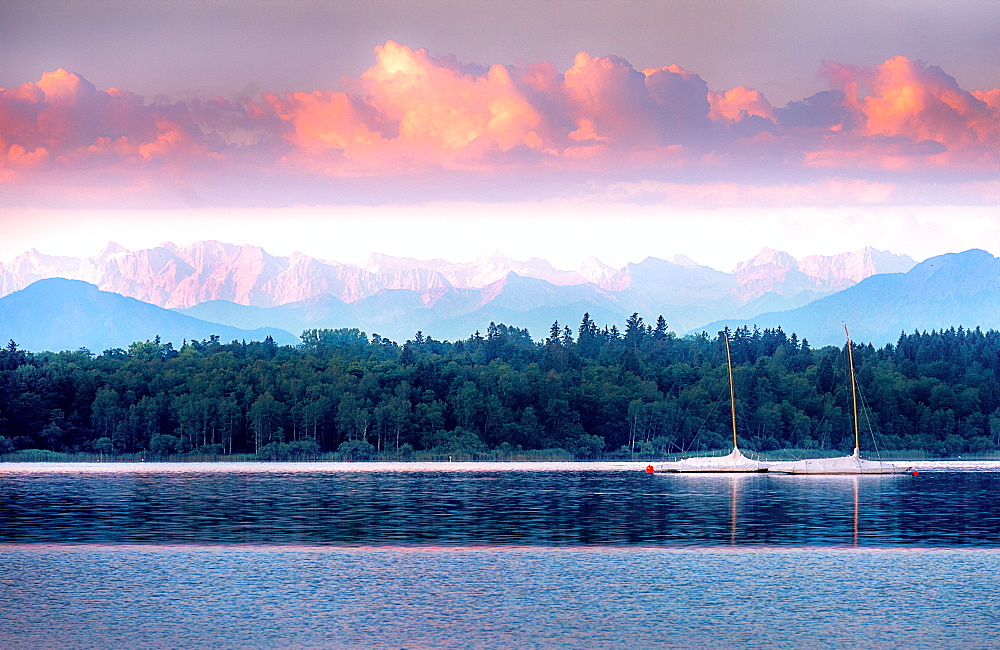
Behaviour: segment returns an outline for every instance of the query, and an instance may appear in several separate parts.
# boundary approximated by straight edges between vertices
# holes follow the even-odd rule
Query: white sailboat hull
[[[723,456],[712,456],[694,457],[678,461],[653,464],[653,472],[678,473],[743,473],[768,471],[769,464],[748,458],[741,453],[739,449],[735,448],[730,454]]]
[[[910,472],[912,468],[881,461],[877,461],[860,458],[858,450],[856,448],[854,454],[849,456],[770,463],[768,472],[791,474],[842,475],[877,474],[900,474]]]

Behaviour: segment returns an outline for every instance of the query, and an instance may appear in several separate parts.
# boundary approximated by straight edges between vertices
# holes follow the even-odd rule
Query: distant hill
[[[812,346],[839,345],[844,341],[843,325],[848,324],[853,339],[878,345],[896,342],[901,332],[942,330],[953,327],[1000,329],[1000,260],[985,251],[975,249],[961,253],[947,254],[928,259],[905,273],[891,273],[872,276],[838,293],[824,297],[793,310],[767,313],[740,320],[719,320],[694,330],[715,333],[725,327],[757,326],[761,328],[781,327],[786,332],[807,338]]]
[[[217,334],[224,343],[234,340],[262,340],[269,335],[279,344],[298,343],[298,338],[286,331],[274,328],[240,329],[204,321],[134,299],[99,290],[96,286],[81,281],[53,278],[36,281],[24,289],[0,298],[0,339],[4,342],[12,339],[23,349],[34,351],[59,351],[84,347],[96,353],[111,348],[127,348],[133,342],[151,340],[158,335],[163,343],[171,342],[178,348],[184,340],[201,340]]]
[[[510,274],[480,289],[449,289],[433,296],[406,289],[388,289],[354,302],[346,303],[332,295],[270,308],[251,307],[220,300],[207,302],[176,311],[197,318],[243,328],[274,326],[297,332],[307,329],[355,327],[401,342],[413,337],[418,330],[442,340],[466,339],[476,331],[484,332],[491,321],[529,329],[536,341],[545,337],[554,321],[575,331],[584,313],[588,312],[597,323],[619,323],[624,310],[616,296],[591,284],[556,286],[543,280]]]

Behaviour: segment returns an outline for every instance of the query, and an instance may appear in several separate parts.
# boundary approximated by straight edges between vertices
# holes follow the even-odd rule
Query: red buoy
[[[916,476],[920,473],[916,470],[913,470],[912,473],[913,476]]]
[[[646,465],[645,472],[648,473],[654,473],[654,468],[652,465],[648,465],[647,467]]]

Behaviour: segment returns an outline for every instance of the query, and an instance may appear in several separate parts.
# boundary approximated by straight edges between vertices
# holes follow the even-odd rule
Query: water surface
[[[995,597],[1000,584],[1000,552],[959,549],[901,549],[650,548],[428,547],[418,548],[115,546],[0,547],[4,578],[0,580],[0,646],[22,648],[89,647],[154,648],[180,647],[477,648],[795,647],[800,648],[990,648],[1000,640],[1000,614]]]
[[[1000,503],[1000,469],[993,464],[923,464],[917,476],[645,475],[638,464],[453,464],[0,465],[0,647],[23,648],[288,648],[596,648],[673,647],[883,648],[1000,648]]]
[[[253,466],[196,468],[191,469],[110,465],[77,471],[22,468],[0,472],[0,542],[53,543],[392,545],[681,546],[834,546],[999,547],[1000,539],[1000,471],[925,471],[917,475],[860,476],[714,475],[648,475],[632,468],[471,467],[458,471],[446,464],[375,469]]]

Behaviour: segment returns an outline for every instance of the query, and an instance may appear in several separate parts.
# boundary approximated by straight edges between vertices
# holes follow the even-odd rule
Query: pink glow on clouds
[[[759,91],[743,86],[713,92],[699,75],[674,65],[637,71],[622,57],[579,54],[564,73],[548,63],[474,66],[390,41],[375,50],[376,63],[358,78],[347,81],[348,90],[320,90],[263,94],[259,100],[148,100],[122,89],[98,90],[79,74],[59,69],[16,88],[0,90],[0,181],[10,188],[44,188],[51,185],[79,198],[123,191],[139,195],[165,180],[182,189],[224,183],[235,176],[292,178],[311,183],[347,178],[422,178],[432,186],[437,173],[457,173],[515,183],[520,179],[576,174],[603,185],[623,181],[702,184],[729,183],[726,173],[753,168],[762,176],[747,182],[775,186],[847,178],[881,188],[858,199],[862,203],[892,195],[885,174],[891,174],[894,183],[917,182],[931,170],[944,183],[990,181],[1000,165],[1000,89],[966,91],[941,69],[899,55],[872,69],[827,62],[821,68],[832,89],[778,109]]]
[[[712,120],[721,121],[738,122],[750,116],[758,116],[773,122],[775,118],[773,108],[764,95],[758,91],[744,86],[740,86],[721,93],[709,93],[709,97],[711,108],[709,115]]]

